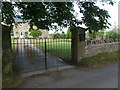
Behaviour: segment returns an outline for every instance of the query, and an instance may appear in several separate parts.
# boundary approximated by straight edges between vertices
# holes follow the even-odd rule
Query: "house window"
[[[18,34],[18,32],[15,33]]]
[[[22,33],[21,31],[21,35],[22,37]]]

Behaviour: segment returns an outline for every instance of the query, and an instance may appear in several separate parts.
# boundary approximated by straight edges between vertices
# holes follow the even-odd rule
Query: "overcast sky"
[[[113,26],[110,26],[110,29],[105,30],[108,31],[115,27],[115,22],[117,27],[118,25],[118,1],[120,0],[113,0],[117,2],[112,6],[112,5],[105,4],[105,6],[101,5],[101,3],[97,3],[97,7],[98,6],[103,9],[107,10],[109,14],[111,17],[108,21],[109,21],[109,23]],[[79,9],[77,5],[74,6],[75,11],[79,13]],[[78,17],[76,18],[80,19],[81,18],[81,14],[78,14]],[[67,32],[67,28],[65,28],[62,30],[66,33]],[[53,31],[49,31],[50,34],[55,32],[54,31],[53,29]],[[84,27],[84,26],[85,25],[81,26]]]

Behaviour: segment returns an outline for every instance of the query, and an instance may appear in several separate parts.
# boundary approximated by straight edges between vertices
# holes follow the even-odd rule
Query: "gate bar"
[[[47,52],[46,43],[46,37],[45,39],[45,67],[47,70],[47,54],[46,56]]]

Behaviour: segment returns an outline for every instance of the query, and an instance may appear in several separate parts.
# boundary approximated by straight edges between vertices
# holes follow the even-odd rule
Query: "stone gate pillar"
[[[5,73],[12,73],[12,56],[11,43],[11,35],[10,37],[11,28],[8,26],[2,25],[2,70],[3,68],[2,72]]]
[[[84,56],[85,52],[85,31],[86,29],[79,27],[75,27],[77,28],[73,28],[71,29],[72,35],[72,47],[71,45],[72,53],[72,58],[71,58],[73,62],[80,62],[81,58]]]

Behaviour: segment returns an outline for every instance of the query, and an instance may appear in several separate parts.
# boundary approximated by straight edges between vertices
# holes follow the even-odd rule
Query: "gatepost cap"
[[[77,30],[81,30],[79,31],[83,30],[81,31],[87,31],[87,28],[79,27],[74,27],[70,29],[71,32]]]

